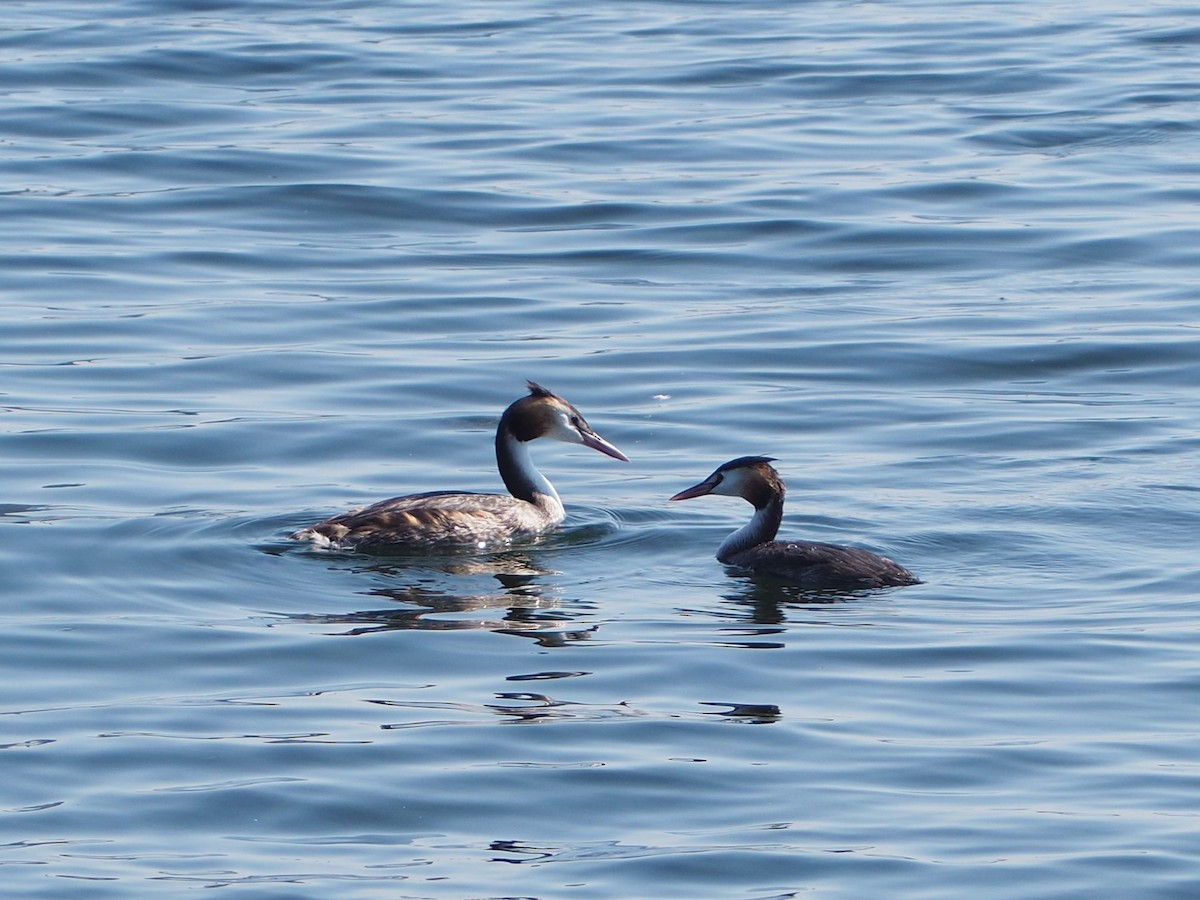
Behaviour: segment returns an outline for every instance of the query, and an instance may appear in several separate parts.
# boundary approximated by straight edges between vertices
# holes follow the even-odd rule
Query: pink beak
[[[710,480],[707,480],[681,491],[668,499],[672,501],[684,500],[707,495],[715,488],[716,483]]]
[[[592,449],[596,450],[620,461],[629,462],[629,458],[616,447],[595,433],[588,430],[581,430],[584,445]]]

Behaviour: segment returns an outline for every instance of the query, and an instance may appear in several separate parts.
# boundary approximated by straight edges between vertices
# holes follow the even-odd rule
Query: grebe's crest
[[[568,401],[536,382],[526,381],[530,394],[514,402],[503,415],[508,429],[519,442],[524,443],[544,437],[567,443],[584,445],[622,461],[629,461],[626,456],[598,435],[575,406]]]
[[[742,497],[757,507],[762,507],[774,497],[782,498],[785,491],[784,483],[771,464],[776,458],[763,456],[746,456],[728,461],[717,468],[702,482],[675,495],[671,500],[682,500],[711,494],[727,496]]]
[[[741,469],[758,468],[764,466],[771,469],[770,463],[777,461],[777,458],[765,456],[744,456],[729,461],[723,464],[716,469],[713,474],[730,472],[732,470]]]

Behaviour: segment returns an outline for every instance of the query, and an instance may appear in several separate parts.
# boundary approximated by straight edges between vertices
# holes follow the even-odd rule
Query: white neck
[[[565,511],[559,495],[553,485],[534,465],[528,449],[528,442],[522,442],[505,429],[497,434],[496,446],[498,466],[506,487],[513,496],[543,508],[552,517],[558,521],[565,517]]]
[[[748,523],[728,536],[719,547],[716,556],[719,561],[726,562],[733,556],[750,548],[772,540],[777,533],[782,516],[782,497],[756,510]]]

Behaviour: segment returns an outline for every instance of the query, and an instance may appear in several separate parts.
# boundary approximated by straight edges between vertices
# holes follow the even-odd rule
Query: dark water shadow
[[[507,590],[524,587],[540,576],[554,576],[557,571],[539,563],[532,556],[520,551],[507,550],[488,554],[465,555],[445,554],[401,557],[375,557],[353,553],[330,554],[320,551],[313,551],[331,570],[339,570],[358,575],[372,575],[389,582],[444,575],[457,578],[492,577]]]
[[[286,621],[348,627],[332,633],[343,636],[357,636],[394,631],[442,631],[485,630],[531,638],[546,646],[558,646],[587,639],[598,628],[594,625],[575,627],[571,614],[562,611],[562,599],[554,585],[546,585],[542,577],[555,574],[521,553],[506,553],[484,558],[427,558],[417,565],[344,558],[339,560],[350,573],[375,576],[376,586],[357,594],[374,600],[368,608],[332,613],[269,613]],[[414,582],[422,575],[488,577],[497,584],[494,590],[466,591],[448,590],[436,584]]]
[[[749,575],[735,576],[735,588],[720,595],[733,617],[747,620],[761,626],[781,626],[788,623],[810,622],[814,612],[828,612],[831,608],[878,599],[889,594],[898,588],[806,588],[768,577]],[[866,626],[871,623],[859,621],[851,624]]]
[[[353,636],[405,630],[438,631],[485,630],[529,638],[545,647],[557,647],[589,639],[599,626],[575,624],[572,613],[563,610],[561,590],[554,578],[562,573],[551,567],[560,551],[578,552],[580,548],[610,543],[620,534],[620,524],[614,513],[590,508],[584,511],[583,521],[515,544],[492,549],[471,547],[377,552],[316,548],[289,538],[294,522],[274,530],[274,536],[255,545],[260,552],[279,557],[290,556],[302,561],[320,561],[326,571],[368,578],[372,586],[353,595],[372,599],[371,605],[336,613],[299,613],[270,611],[267,615],[291,622],[349,626],[333,634]]]
[[[472,703],[448,701],[370,700],[372,704],[421,716],[416,718],[380,725],[383,731],[407,730],[431,725],[468,724],[489,719],[506,724],[564,722],[600,722],[635,719],[665,721],[702,721],[741,724],[774,724],[784,717],[779,707],[773,704],[702,701],[699,706],[715,708],[702,711],[657,708],[637,705],[629,701],[595,702],[568,700],[542,693],[518,691],[495,692],[493,703]],[[432,720],[423,714],[435,712],[438,718]],[[579,763],[568,763],[568,767],[576,767]]]
[[[40,518],[30,514],[42,513],[52,509],[48,506],[23,504],[0,503],[0,522],[7,521],[13,523],[28,524]]]
[[[399,710],[418,711],[436,711],[443,715],[438,723],[465,723],[487,718],[506,723],[536,723],[558,721],[601,721],[655,717],[653,713],[636,707],[627,702],[596,703],[565,700],[541,693],[508,691],[494,694],[495,701],[483,704],[455,702],[432,703],[417,701],[371,701],[379,705]],[[396,722],[380,726],[385,732],[426,726],[430,721],[423,718],[416,721]]]

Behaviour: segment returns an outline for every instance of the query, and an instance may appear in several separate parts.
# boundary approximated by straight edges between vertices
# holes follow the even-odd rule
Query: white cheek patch
[[[583,439],[578,429],[571,425],[570,414],[562,410],[555,410],[554,425],[548,436],[560,441],[568,443],[583,444]]]
[[[725,472],[721,481],[712,492],[719,495],[740,497],[745,483],[745,474],[742,470],[734,470]]]

